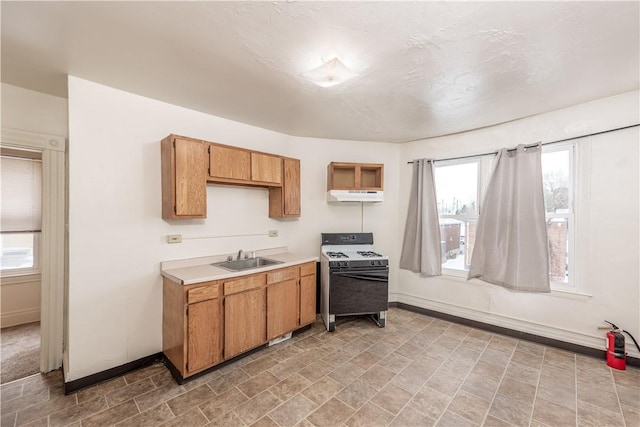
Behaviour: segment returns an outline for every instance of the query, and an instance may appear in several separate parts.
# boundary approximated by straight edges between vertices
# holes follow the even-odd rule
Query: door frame
[[[47,372],[60,368],[62,364],[66,331],[65,324],[66,231],[65,227],[66,211],[66,140],[63,136],[43,134],[13,129],[2,128],[0,143],[4,146],[14,148],[24,148],[42,152],[42,222],[40,256],[41,284],[41,341],[40,372]]]

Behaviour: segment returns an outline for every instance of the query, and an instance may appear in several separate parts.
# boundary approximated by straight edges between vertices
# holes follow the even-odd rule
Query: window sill
[[[36,281],[40,281],[41,276],[39,271],[34,271],[24,272],[8,273],[4,273],[0,275],[0,279],[1,285],[14,285],[23,283],[27,283]]]
[[[552,284],[551,292],[548,294],[551,296],[576,300],[587,300],[593,297],[592,295],[581,292],[571,288],[554,288]],[[443,277],[457,280],[467,282],[468,271],[464,270],[456,270],[443,268],[442,273]],[[471,279],[477,284],[492,287],[499,286],[485,282],[479,279]]]
[[[593,295],[580,292],[576,290],[572,289],[555,289],[551,288],[551,295],[556,297],[572,299],[577,300],[586,300],[591,299]]]

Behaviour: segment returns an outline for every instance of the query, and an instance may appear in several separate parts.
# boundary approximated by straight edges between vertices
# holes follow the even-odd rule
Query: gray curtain
[[[413,160],[413,171],[410,198],[400,262],[400,268],[412,271],[427,276],[434,276],[441,275],[441,254],[440,231],[435,190],[433,161],[425,159]]]
[[[536,292],[550,292],[549,278],[548,251],[541,165],[541,146],[529,148],[520,145],[514,150],[503,149],[498,153],[481,209],[477,227],[476,236],[468,278],[476,278],[517,291]]]

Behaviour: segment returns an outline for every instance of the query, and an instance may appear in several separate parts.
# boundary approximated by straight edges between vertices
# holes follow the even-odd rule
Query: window
[[[42,168],[38,153],[26,153],[11,151],[11,155],[4,154],[9,150],[3,149],[0,159],[1,176],[0,233],[0,272],[5,275],[29,273],[38,271],[39,265],[38,258],[41,221],[41,180]]]
[[[571,278],[573,247],[574,213],[573,208],[573,160],[574,145],[553,145],[543,148],[542,159],[542,171],[549,251],[549,260],[550,280],[554,288],[572,287]]]
[[[440,222],[441,248],[443,268],[455,270],[468,270],[475,240],[475,229],[479,213],[479,184],[480,178],[481,160],[480,157],[462,161],[440,162],[436,163],[435,172],[436,195]]]
[[[490,175],[491,161],[495,156],[485,156],[457,161],[440,161],[435,163],[435,181],[441,236],[441,245],[443,268],[448,270],[446,274],[460,275],[469,270],[475,237],[475,229],[479,214],[481,195]],[[552,289],[573,289],[571,277],[572,268],[574,219],[573,202],[574,144],[544,146],[541,158],[549,251],[549,260],[550,280]]]

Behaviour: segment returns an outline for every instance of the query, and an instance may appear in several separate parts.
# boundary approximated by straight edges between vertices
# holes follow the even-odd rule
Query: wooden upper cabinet
[[[206,145],[203,141],[171,135],[161,141],[162,185],[162,215],[164,219],[206,218]]]
[[[248,151],[225,146],[209,144],[209,177],[235,180],[248,181],[251,179],[251,153]]]
[[[283,168],[284,172],[282,186],[280,187],[271,187],[269,197],[269,217],[274,218],[291,218],[301,216],[300,195],[300,160],[291,158],[283,158]]]
[[[282,158],[277,156],[253,152],[251,152],[251,181],[281,185],[282,181]]]
[[[360,190],[383,190],[384,178],[384,164],[356,163],[331,162],[328,166],[327,175],[327,190],[349,190],[353,189]]]
[[[165,220],[180,219],[207,218],[206,210],[207,183],[216,183],[229,185],[252,186],[269,188],[269,216],[273,218],[300,217],[300,163],[298,159],[285,158],[280,156],[171,134],[161,141],[162,181],[162,216]]]

